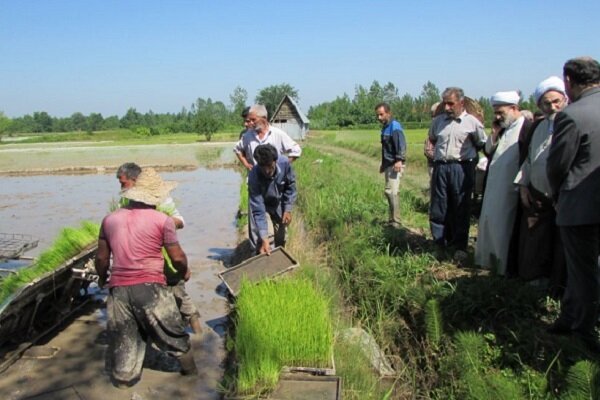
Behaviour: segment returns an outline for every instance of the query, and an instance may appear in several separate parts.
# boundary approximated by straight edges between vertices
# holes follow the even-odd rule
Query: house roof
[[[286,94],[282,99],[272,116],[271,121],[276,117],[285,101],[287,100],[298,114],[302,122],[307,124],[310,122],[309,120],[300,109],[296,103],[290,96]]]

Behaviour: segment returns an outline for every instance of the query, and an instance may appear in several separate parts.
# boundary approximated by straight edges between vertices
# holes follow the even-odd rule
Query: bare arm
[[[102,288],[106,282],[107,278],[108,271],[110,264],[110,257],[111,251],[107,241],[104,239],[98,239],[98,247],[95,260],[95,268],[97,273],[99,277],[98,285]]]
[[[189,280],[191,273],[188,267],[188,262],[187,257],[185,253],[178,242],[174,244],[166,245],[165,248],[174,268],[178,271],[181,276],[184,276],[185,281]]]

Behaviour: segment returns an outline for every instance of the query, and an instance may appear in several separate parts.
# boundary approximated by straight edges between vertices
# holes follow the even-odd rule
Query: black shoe
[[[566,335],[572,333],[571,325],[567,322],[559,318],[552,324],[546,329],[547,332],[553,334],[562,335]]]

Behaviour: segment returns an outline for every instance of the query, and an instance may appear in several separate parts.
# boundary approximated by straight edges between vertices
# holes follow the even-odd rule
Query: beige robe
[[[495,269],[498,274],[504,275],[506,271],[506,265],[510,241],[512,235],[519,198],[517,189],[513,182],[519,170],[519,158],[518,139],[525,118],[521,116],[506,129],[498,141],[495,151],[489,166],[481,213],[479,220],[475,256],[475,263],[483,267]],[[486,151],[492,151],[491,135],[486,143]]]

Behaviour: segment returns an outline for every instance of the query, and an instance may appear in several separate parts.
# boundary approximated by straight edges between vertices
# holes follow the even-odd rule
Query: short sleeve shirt
[[[166,215],[153,209],[126,208],[117,210],[105,217],[102,223],[99,238],[107,241],[113,257],[109,287],[134,285],[144,283],[155,283],[166,284],[166,279],[164,273],[164,259],[162,253],[162,247],[178,243],[175,225],[172,219]]]

